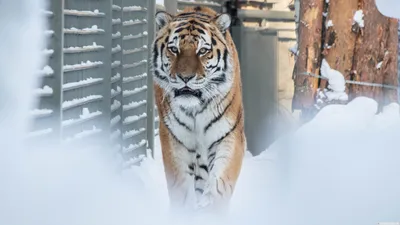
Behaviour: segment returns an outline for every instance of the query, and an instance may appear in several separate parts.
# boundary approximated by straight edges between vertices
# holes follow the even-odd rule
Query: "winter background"
[[[22,138],[29,124],[29,110],[36,100],[30,93],[39,81],[34,74],[42,63],[43,36],[41,32],[46,24],[42,15],[43,1],[39,0],[0,1],[0,72],[0,116],[1,120],[0,133],[1,140],[0,159],[0,223],[6,225],[106,225],[139,224],[266,224],[287,225],[291,224],[358,225],[376,224],[380,222],[400,222],[400,153],[399,149],[400,125],[399,104],[391,104],[378,114],[376,101],[361,97],[345,105],[332,105],[325,108],[311,121],[294,132],[282,137],[256,158],[247,153],[228,217],[206,215],[173,215],[168,210],[168,201],[159,144],[156,149],[155,158],[146,158],[140,167],[134,167],[121,173],[117,172],[117,163],[108,155],[95,149],[83,148],[68,149],[57,146],[50,146],[39,148],[24,145]],[[400,12],[400,3],[396,0],[379,0],[379,8],[385,13],[384,5],[390,12]]]

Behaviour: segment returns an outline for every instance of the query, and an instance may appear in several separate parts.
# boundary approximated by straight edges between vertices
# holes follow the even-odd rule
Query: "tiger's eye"
[[[199,51],[200,54],[206,54],[208,51],[209,50],[205,48],[201,48]]]
[[[169,47],[169,50],[173,53],[177,54],[178,53],[178,49],[176,47],[172,46],[173,47]]]

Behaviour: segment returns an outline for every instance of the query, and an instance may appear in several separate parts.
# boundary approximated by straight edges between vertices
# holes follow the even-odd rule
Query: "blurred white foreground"
[[[71,225],[174,224],[260,224],[287,225],[291,224],[324,225],[368,225],[383,221],[390,222],[400,221],[400,146],[400,125],[399,106],[394,104],[386,108],[382,114],[375,115],[377,107],[374,101],[362,97],[345,106],[331,106],[324,108],[315,119],[301,128],[294,134],[284,137],[257,158],[247,155],[232,204],[232,213],[225,218],[214,218],[200,214],[195,220],[188,215],[169,215],[168,202],[159,147],[156,153],[156,159],[145,159],[141,167],[135,167],[121,174],[115,171],[117,164],[105,154],[100,154],[87,148],[77,149],[54,148],[36,149],[21,144],[27,125],[28,111],[34,100],[31,92],[36,85],[34,73],[41,65],[42,35],[44,19],[41,14],[39,1],[30,0],[1,1],[0,14],[0,107],[0,135],[1,139],[0,162],[0,224],[9,225]]]

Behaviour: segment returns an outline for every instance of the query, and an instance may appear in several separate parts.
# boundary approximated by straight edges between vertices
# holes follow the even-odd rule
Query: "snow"
[[[130,64],[124,64],[123,67],[124,69],[136,67],[140,65],[142,65],[148,62],[146,61],[148,60],[143,60]]]
[[[45,128],[47,129],[36,130],[28,133],[27,137],[30,138],[41,136],[52,133],[53,131],[53,129],[51,128]]]
[[[47,16],[52,16],[54,13],[52,11],[44,10],[41,12]]]
[[[45,109],[34,109],[30,111],[30,115],[36,117],[43,116],[47,116],[52,114],[53,112],[53,110],[44,108]]]
[[[121,107],[121,102],[115,99],[114,99],[112,104],[111,105],[111,111],[114,111]]]
[[[100,133],[102,130],[98,128],[94,125],[93,125],[92,129],[86,130],[80,131],[82,132],[77,133],[71,137],[65,139],[64,141],[68,143],[69,142],[77,140]]]
[[[97,45],[96,41],[95,43],[94,41],[92,45],[90,45],[79,47],[72,47],[64,48],[64,53],[75,53],[84,52],[93,51],[101,49],[104,49],[104,46],[100,45]]]
[[[112,53],[115,53],[121,51],[121,46],[118,44],[117,46],[112,48]]]
[[[136,48],[127,50],[123,50],[123,54],[128,55],[126,54],[131,54],[146,50],[147,50],[147,45],[144,45],[140,48]]]
[[[48,65],[44,66],[44,68],[38,72],[39,75],[48,76],[50,76],[54,74],[54,70]]]
[[[123,40],[127,40],[139,38],[144,37],[148,35],[147,31],[142,32],[144,33],[135,34],[137,35],[130,34],[123,37]]]
[[[99,12],[98,8],[93,11],[83,11],[67,9],[64,9],[64,15],[81,16],[104,16],[105,14],[106,13]]]
[[[100,115],[102,115],[102,112],[97,110],[98,111],[90,112],[88,108],[87,109],[86,107],[82,109],[82,113],[80,114],[78,119],[72,118],[74,119],[69,119],[62,121],[62,126],[68,126],[80,123],[87,120],[94,118]]]
[[[82,62],[79,64],[69,65],[65,65],[63,66],[64,72],[67,72],[77,70],[89,69],[90,68],[98,67],[98,66],[103,64],[104,63],[100,61],[96,61],[92,62],[89,60],[85,61],[87,62],[80,61]]]
[[[296,43],[295,45],[289,48],[289,51],[293,54],[297,56],[299,52],[298,49],[298,44]]]
[[[113,39],[121,37],[121,33],[118,31],[117,33],[113,34],[112,33],[112,37]]]
[[[67,34],[93,34],[100,33],[104,32],[104,29],[99,29],[97,25],[93,25],[93,26],[89,28],[85,28],[81,29],[73,27],[69,28],[64,28],[64,33]]]
[[[147,77],[147,73],[142,73],[142,74],[134,76],[128,77],[126,77],[122,78],[122,82],[127,83],[137,80],[139,80]]]
[[[113,62],[112,62],[111,66],[114,67],[120,66],[121,65],[121,61],[115,61]]]
[[[111,89],[111,96],[113,97],[117,95],[121,92],[121,88],[122,87],[118,86],[117,86],[115,91],[115,89]]]
[[[383,63],[383,61],[382,61],[380,62],[376,65],[377,70],[378,69],[380,69]]]
[[[138,143],[136,144],[131,144],[127,147],[123,147],[122,150],[123,153],[128,153],[133,151],[147,144],[147,141],[143,139]]]
[[[120,11],[122,8],[120,6],[113,4],[112,7],[112,9],[116,11]]]
[[[113,25],[120,24],[121,23],[121,19],[119,18],[115,19],[112,19],[112,23]]]
[[[364,27],[364,15],[362,10],[357,10],[354,15],[353,20],[353,25],[356,24],[358,24],[359,27],[362,28]]]
[[[54,52],[54,50],[52,49],[44,49],[43,52],[44,55],[48,56],[53,54]]]
[[[332,20],[328,20],[326,24],[326,28],[328,29],[329,27],[333,27],[333,21]]]
[[[133,101],[127,104],[123,105],[123,110],[125,111],[133,109],[146,104],[147,102],[146,100],[143,100],[139,101]]]
[[[113,83],[119,80],[120,80],[121,76],[120,73],[119,73],[115,74],[115,75],[111,77],[111,82]]]
[[[64,90],[68,90],[82,87],[97,83],[103,81],[103,78],[95,78],[89,77],[89,78],[75,82],[72,82],[61,85]]]
[[[114,117],[110,120],[110,126],[114,126],[115,125],[121,120],[121,116],[119,115],[118,115]]]
[[[39,95],[47,96],[48,95],[52,95],[53,93],[53,89],[47,85],[46,85],[41,88],[36,88],[38,89],[34,90],[34,94]]]
[[[136,129],[124,132],[122,137],[124,138],[122,139],[125,139],[133,137],[145,131],[147,129],[143,128],[139,128],[141,129]]]
[[[129,124],[137,121],[147,117],[147,114],[145,113],[141,113],[143,114],[137,115],[129,116],[124,119],[123,123],[125,124]]]
[[[141,20],[137,19],[134,20],[130,19],[132,20],[124,21],[123,24],[124,26],[128,26],[133,25],[146,23],[148,21],[145,19]]]
[[[345,91],[346,85],[345,87],[346,82],[344,76],[338,71],[330,68],[329,64],[328,63],[325,59],[323,59],[321,65],[321,75],[327,79],[329,84],[328,87],[331,90],[324,92],[324,93],[328,100],[329,101],[335,100],[346,101],[348,100],[348,97]]]
[[[111,133],[110,138],[112,140],[116,139],[117,138],[121,135],[121,131],[118,129],[116,130],[115,131]]]
[[[142,11],[147,10],[146,8],[139,6],[126,6],[128,7],[123,7],[123,11],[126,12],[138,11]]]
[[[64,109],[73,107],[89,102],[102,99],[104,97],[100,95],[88,95],[88,96],[80,98],[75,98],[72,100],[68,100],[63,102],[62,104],[62,108]]]
[[[144,86],[135,88],[132,90],[124,90],[123,93],[123,97],[125,97],[136,94],[147,89],[147,87],[145,84]]]
[[[45,33],[44,34],[47,36],[51,36],[55,33],[54,32],[53,30],[47,30],[43,32]]]

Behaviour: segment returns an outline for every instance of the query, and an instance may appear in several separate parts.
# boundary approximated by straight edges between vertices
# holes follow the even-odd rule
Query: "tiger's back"
[[[211,9],[204,7],[187,8],[176,16],[172,16],[164,12],[157,13],[156,20],[160,28],[153,46],[153,61],[155,97],[160,119],[159,131],[165,171],[172,206],[205,206],[214,203],[215,206],[226,206],[232,194],[241,169],[243,156],[246,146],[246,139],[244,133],[244,122],[240,71],[240,67],[236,49],[228,29],[230,22],[230,17],[225,14],[220,15]]]

